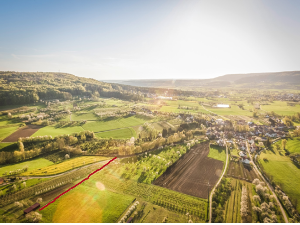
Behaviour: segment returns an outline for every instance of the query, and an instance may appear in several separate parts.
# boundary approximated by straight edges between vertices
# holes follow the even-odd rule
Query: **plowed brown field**
[[[2,142],[14,142],[18,141],[18,138],[21,137],[29,137],[41,128],[44,126],[32,125],[28,125],[18,130],[9,136],[2,140]]]
[[[182,157],[174,164],[166,170],[166,172],[157,179],[153,184],[163,187],[186,194],[202,198],[208,198],[208,190],[211,190],[218,180],[221,174],[223,167],[223,162],[212,158],[207,157],[209,150],[209,142],[203,142],[191,148],[191,150]]]
[[[258,178],[256,174],[250,165],[246,165],[241,162],[230,161],[229,168],[227,171],[227,176],[230,176],[237,179],[245,180],[251,182],[256,178]]]

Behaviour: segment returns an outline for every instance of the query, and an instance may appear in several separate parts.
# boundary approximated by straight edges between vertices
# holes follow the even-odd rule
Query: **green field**
[[[275,101],[272,103],[269,104],[271,105],[262,105],[261,108],[262,109],[268,112],[274,111],[276,113],[280,115],[293,115],[297,112],[300,112],[300,105],[293,106],[289,106],[288,107],[287,102],[283,101]]]
[[[284,148],[290,152],[290,153],[294,153],[298,152],[299,154],[300,150],[300,138],[295,138],[291,139],[288,139],[287,141],[286,148]],[[278,142],[281,147],[281,141],[282,140],[278,141]]]
[[[89,122],[83,125],[83,129],[96,132],[116,129],[121,128],[130,127],[144,124],[147,120],[142,119],[132,116],[131,117],[121,118],[116,119],[112,120],[102,121],[93,122]]]
[[[47,126],[40,129],[31,136],[33,137],[40,136],[51,135],[53,137],[66,134],[70,134],[79,132],[83,131],[83,128],[81,126],[67,127],[60,128],[56,128],[53,126]]]
[[[262,168],[270,178],[273,178],[273,181],[281,186],[283,191],[288,195],[292,202],[300,199],[300,178],[299,180],[300,174],[300,168],[293,163],[288,156],[283,156],[279,154],[275,149],[275,155],[272,151],[268,151],[265,153],[261,153],[259,160],[260,165],[261,164]],[[300,204],[298,204],[297,208],[300,212]],[[262,160],[266,157],[267,161]]]
[[[0,143],[0,151],[5,151],[10,152],[8,151],[12,152],[16,150],[19,150],[17,144],[14,142],[10,142],[8,143]]]
[[[253,114],[253,113],[247,110],[243,110],[241,109],[236,105],[231,105],[231,108],[216,108],[205,106],[206,109],[216,114],[221,115],[239,115],[252,116]]]
[[[239,158],[239,150],[232,148],[234,149],[230,149],[230,154],[234,156],[238,156]]]
[[[208,156],[208,157],[212,158],[225,162],[226,160],[226,152],[225,147],[221,147],[213,145],[210,146],[210,150]]]
[[[23,167],[28,166],[28,171],[31,171],[36,169],[45,167],[53,164],[54,163],[48,160],[43,158],[38,158],[40,159],[36,159],[23,162],[12,165],[4,166],[0,167],[0,176],[5,172],[13,171],[15,170],[25,168]]]
[[[90,120],[98,120],[98,118],[95,114],[91,112],[85,113],[81,113],[77,112],[79,113],[72,113],[71,117],[72,121]]]
[[[83,157],[78,157],[73,159],[69,159],[62,162],[58,164],[55,164],[38,169],[22,173],[22,176],[44,176],[57,174],[65,172],[71,170],[75,168],[82,167],[82,166],[97,162],[102,161],[109,159],[110,158],[98,156],[81,156]]]
[[[112,138],[110,137],[117,139],[127,139],[133,137],[137,138],[136,137],[136,133],[134,129],[132,128],[126,128],[122,129],[119,129],[105,132],[95,133],[95,136],[101,138]]]
[[[89,180],[80,185],[70,192],[64,195],[40,212],[43,216],[43,222],[66,223],[112,223],[117,222],[119,217],[126,209],[131,203],[134,199],[134,197],[109,191],[104,188],[106,187],[99,183]]]
[[[0,130],[0,141],[1,141],[5,138],[7,137],[13,133],[17,130],[18,130],[19,126],[11,126],[9,127],[1,127]]]

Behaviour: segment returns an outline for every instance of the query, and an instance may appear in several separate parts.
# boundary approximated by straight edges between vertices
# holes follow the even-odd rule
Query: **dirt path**
[[[216,184],[212,190],[209,198],[209,214],[210,212],[209,217],[209,223],[211,223],[212,213],[212,197],[216,188],[219,184],[223,177],[226,171],[228,164],[228,149],[226,144],[226,162],[224,170],[221,176]]]
[[[252,156],[249,149],[249,145],[247,142],[247,150],[250,157],[250,161],[252,162],[254,169],[254,170],[258,176],[262,178],[262,179],[268,186],[272,193],[272,194],[275,198],[281,210],[281,212],[284,218],[286,224],[287,222],[288,224],[288,220],[285,213],[283,208],[275,193],[274,194],[274,190],[273,188],[262,175],[260,171],[258,169],[256,165],[253,161]]]

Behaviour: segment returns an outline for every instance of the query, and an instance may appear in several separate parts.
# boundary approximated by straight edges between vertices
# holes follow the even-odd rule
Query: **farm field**
[[[0,176],[5,172],[14,171],[18,169],[21,169],[27,166],[28,168],[28,172],[36,169],[41,168],[52,165],[54,163],[46,159],[42,158],[38,158],[38,159],[29,160],[24,162],[22,162],[15,164],[11,165],[3,166],[0,167]]]
[[[110,131],[95,133],[95,136],[101,138],[112,138],[110,137],[117,139],[130,139],[131,137],[135,137],[136,139],[136,131],[132,128],[122,128],[124,129],[119,129]]]
[[[281,101],[275,101],[272,103],[269,104],[271,105],[261,105],[261,109],[268,112],[274,111],[276,114],[283,115],[294,115],[295,113],[300,111],[300,105],[293,106],[289,106],[288,107],[287,102]]]
[[[252,116],[252,113],[247,110],[243,110],[241,109],[236,105],[231,105],[231,108],[218,108],[205,106],[206,109],[216,114],[221,115],[239,115]]]
[[[233,188],[230,198],[227,201],[225,206],[225,210],[224,214],[225,214],[224,222],[229,223],[241,223],[241,215],[240,210],[241,206],[240,201],[241,203],[241,197],[242,187],[244,184],[247,188],[247,190],[249,195],[248,197],[250,201],[251,201],[253,194],[252,194],[254,190],[253,189],[252,184],[247,182],[231,178],[231,184]],[[248,203],[248,213],[247,222],[252,223],[252,222],[256,222],[255,218],[256,218],[255,212],[252,212],[252,209],[251,204]]]
[[[154,183],[156,185],[176,191],[193,196],[204,198],[208,198],[208,191],[212,189],[213,186],[217,181],[221,175],[222,170],[223,166],[223,161],[218,160],[208,157],[209,149],[209,142],[203,142],[192,147],[190,151],[181,157],[177,162],[167,169],[165,173],[158,178]],[[208,187],[208,183],[211,185]]]
[[[160,206],[152,204],[148,202],[143,201],[138,198],[139,204],[134,212],[132,212],[131,217],[133,217],[133,223],[162,223],[165,218],[167,223],[187,223],[190,218],[194,223],[204,222],[204,221],[195,216],[187,216],[183,214],[169,210],[166,209]]]
[[[93,163],[110,159],[110,158],[98,156],[82,156],[73,159],[69,159],[62,162],[58,164],[54,164],[43,168],[30,171],[22,173],[21,175],[24,176],[44,176],[57,174],[65,172],[73,169],[76,168]]]
[[[43,126],[33,125],[28,125],[22,128],[21,128],[4,139],[3,138],[3,142],[14,142],[18,141],[18,138],[21,137],[29,137],[33,134],[37,132]]]
[[[134,199],[134,197],[109,191],[105,189],[101,182],[97,182],[88,180],[80,185],[70,192],[69,192],[47,207],[43,210],[41,212],[43,216],[43,222],[66,223],[112,223],[116,222],[119,217],[123,212],[131,203]]]
[[[10,126],[8,127],[1,127],[0,130],[0,141],[4,141],[2,140],[5,139],[19,129],[19,126]],[[6,142],[10,142],[12,141],[8,141]]]
[[[210,145],[210,147],[208,157],[218,160],[223,161],[225,164],[226,160],[226,152],[225,147],[222,147],[214,145]]]
[[[83,128],[80,126],[68,127],[56,128],[53,126],[47,126],[40,129],[35,133],[31,136],[35,137],[40,136],[51,135],[53,137],[66,134],[70,134],[79,132],[83,131]]]
[[[227,173],[226,175],[237,179],[241,179],[251,182],[256,178],[258,178],[255,172],[250,165],[246,165],[243,163],[239,161],[235,161],[231,160],[228,167]]]
[[[130,116],[132,117],[119,118],[117,119],[104,121],[90,122],[87,123],[82,126],[84,130],[87,130],[96,132],[103,131],[107,131],[120,128],[131,127],[144,124],[148,120],[141,119],[134,116]]]
[[[293,163],[288,156],[280,155],[278,151],[274,150],[275,153],[268,151],[265,153],[262,152],[260,156],[258,161],[261,168],[277,185],[281,186],[281,188],[289,197],[293,204],[297,199],[299,202],[300,196],[300,189],[299,191],[300,183],[300,179],[295,179],[300,177],[300,168]],[[299,212],[300,208],[300,204],[298,204],[297,209]],[[268,160],[263,160],[265,158]]]

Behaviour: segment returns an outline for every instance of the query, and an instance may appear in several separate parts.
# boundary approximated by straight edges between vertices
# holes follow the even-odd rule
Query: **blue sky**
[[[119,79],[156,79],[165,78],[178,79],[192,78],[197,79],[214,77],[226,74],[235,73],[268,72],[300,70],[300,1],[282,0],[259,1],[255,0],[185,0],[117,1],[113,0],[107,1],[86,1],[24,0],[20,1],[8,0],[0,0],[0,70],[21,71],[57,71],[71,73],[75,75],[94,78],[102,80]]]

